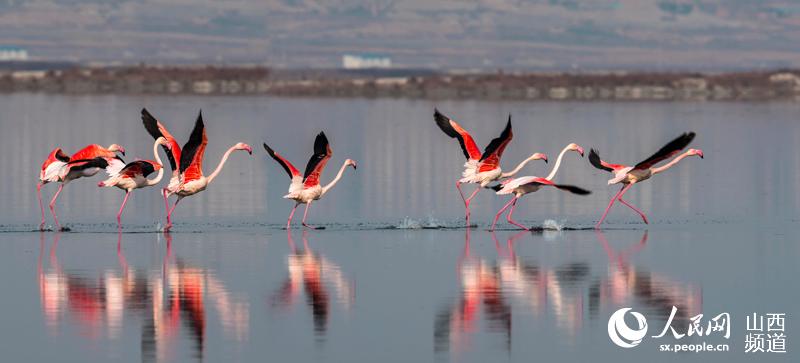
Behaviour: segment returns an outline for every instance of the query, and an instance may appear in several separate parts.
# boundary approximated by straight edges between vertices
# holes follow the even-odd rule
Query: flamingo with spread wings
[[[516,175],[530,160],[543,160],[547,163],[547,156],[542,153],[535,153],[520,163],[512,171],[504,173],[500,167],[500,160],[505,149],[513,137],[511,122],[511,115],[509,115],[508,121],[500,136],[494,139],[488,144],[483,153],[481,153],[474,140],[468,132],[456,122],[435,109],[434,118],[440,129],[449,136],[458,140],[467,161],[464,165],[465,169],[460,180],[455,183],[465,205],[467,226],[469,228],[470,209],[469,207],[472,200],[481,189],[487,187],[491,182]],[[461,188],[462,183],[480,184],[467,199]]]
[[[622,199],[623,195],[635,184],[643,181],[670,168],[687,156],[695,156],[704,157],[702,150],[696,149],[690,149],[676,157],[668,163],[660,167],[653,167],[657,164],[677,154],[691,143],[695,136],[695,132],[689,132],[681,135],[663,147],[650,157],[634,166],[630,166],[608,163],[600,159],[598,153],[595,149],[591,149],[589,157],[590,163],[595,167],[612,173],[614,177],[608,181],[608,185],[617,184],[623,184],[622,188],[616,194],[610,201],[601,218],[594,228],[599,228],[603,222],[615,201],[619,201],[633,210],[640,215],[645,224],[649,223],[644,213],[636,207]]]
[[[45,216],[41,193],[42,186],[51,182],[60,182],[59,188],[48,205],[55,222],[57,230],[62,230],[55,211],[55,203],[64,186],[71,181],[83,177],[93,176],[103,169],[110,175],[119,172],[126,163],[115,153],[119,152],[125,155],[125,150],[121,145],[113,144],[106,148],[96,144],[92,144],[85,147],[69,157],[61,148],[54,149],[43,163],[40,171],[39,182],[37,186],[37,195],[41,211],[40,231],[44,229],[45,221]]]
[[[218,176],[231,153],[238,150],[242,150],[252,154],[252,148],[247,144],[239,142],[228,149],[224,154],[216,169],[207,177],[203,174],[202,165],[208,140],[201,111],[197,118],[189,139],[182,149],[177,146],[177,142],[161,123],[156,120],[147,110],[143,108],[142,117],[146,130],[155,138],[164,137],[167,145],[161,144],[165,149],[173,171],[173,175],[167,188],[163,192],[167,206],[167,198],[173,194],[178,195],[175,203],[167,212],[167,223],[163,231],[168,232],[172,227],[172,221],[171,216],[179,202],[184,198],[198,193],[206,189],[209,184]]]
[[[306,217],[311,204],[314,200],[318,200],[330,190],[341,178],[347,166],[351,166],[357,170],[356,160],[346,159],[334,179],[324,187],[320,185],[320,177],[323,170],[332,156],[332,151],[327,138],[322,131],[316,137],[314,144],[314,152],[307,164],[304,174],[300,174],[299,170],[286,159],[276,152],[265,143],[263,145],[268,154],[283,167],[291,179],[289,191],[283,198],[294,200],[296,202],[288,218],[286,229],[290,228],[293,215],[296,209],[299,204],[306,204],[302,221],[302,225],[309,228],[316,229],[306,224]]]
[[[512,219],[512,216],[518,199],[522,196],[526,194],[535,192],[545,186],[550,186],[579,195],[587,195],[591,192],[582,188],[570,185],[557,184],[552,181],[559,169],[564,155],[569,151],[575,151],[582,157],[584,154],[584,149],[576,143],[570,143],[560,152],[555,164],[547,177],[528,176],[507,180],[500,184],[491,187],[498,195],[513,194],[515,195],[504,207],[499,210],[494,219],[490,230],[493,231],[499,218],[506,209],[511,208],[507,216],[508,222],[525,230],[530,230]]]
[[[153,151],[156,161],[146,160],[139,160],[128,163],[122,168],[118,174],[112,176],[106,180],[98,183],[98,187],[117,187],[126,191],[122,204],[117,215],[118,228],[121,228],[121,216],[130,195],[133,190],[158,184],[161,180],[164,172],[161,160],[158,153],[158,145],[169,146],[167,140],[163,137],[159,137],[155,142],[153,146]],[[157,170],[157,176],[152,179],[147,179],[147,177]]]

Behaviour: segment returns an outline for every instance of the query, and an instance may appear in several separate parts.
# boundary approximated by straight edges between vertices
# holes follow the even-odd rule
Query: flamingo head
[[[162,136],[157,139],[156,138],[156,143],[163,146],[168,147],[166,148],[171,149],[171,145],[167,140],[166,138]]]
[[[690,149],[687,151],[687,155],[691,156],[696,155],[703,159],[704,157],[703,151],[699,149]]]
[[[109,151],[114,152],[120,152],[124,157],[125,153],[125,148],[117,144],[111,144],[108,148]]]
[[[529,158],[532,160],[542,160],[546,163],[548,162],[548,158],[546,154],[542,153],[535,153]]]
[[[252,154],[252,149],[248,144],[242,143],[237,143],[234,147],[234,149],[238,150],[242,150],[247,151],[251,156]]]
[[[346,165],[351,166],[355,169],[357,169],[357,165],[356,161],[351,159],[347,159],[345,162]]]
[[[568,149],[574,151],[578,152],[581,156],[582,158],[584,155],[584,150],[580,145],[573,143],[572,143],[568,145]]]

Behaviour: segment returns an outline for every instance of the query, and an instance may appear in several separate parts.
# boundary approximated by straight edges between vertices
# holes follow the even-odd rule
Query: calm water
[[[606,360],[795,361],[798,326],[798,231],[800,139],[799,105],[784,103],[743,104],[727,103],[513,103],[188,97],[80,97],[8,95],[0,97],[0,199],[0,288],[0,350],[6,357],[30,361],[251,361],[269,359],[281,361],[575,361],[602,357]],[[463,206],[454,185],[464,159],[456,143],[436,129],[431,118],[433,106],[461,121],[482,146],[499,133],[508,111],[513,114],[515,138],[506,151],[503,166],[508,169],[533,152],[547,152],[552,163],[531,163],[520,175],[546,175],[561,148],[571,142],[597,149],[610,162],[636,163],[682,131],[698,132],[693,147],[704,149],[706,159],[690,158],[666,173],[632,189],[628,199],[648,213],[653,224],[645,227],[631,211],[616,205],[602,234],[591,230],[522,233],[506,228],[493,234],[483,230],[504,200],[482,191],[473,204],[473,220],[481,226],[467,234],[463,228],[417,229],[422,226],[460,227]],[[30,232],[40,220],[35,188],[40,163],[51,149],[59,145],[70,153],[89,143],[125,145],[129,158],[151,158],[152,140],[140,124],[139,109],[147,106],[181,142],[187,138],[198,109],[203,108],[209,139],[205,168],[212,171],[225,148],[241,140],[254,146],[254,155],[234,154],[217,180],[203,193],[183,201],[176,211],[176,233],[116,233],[113,219],[124,193],[95,187],[101,176],[68,184],[58,202],[59,217],[73,232]],[[556,180],[593,190],[588,198],[544,190],[521,199],[514,218],[532,225],[587,227],[596,221],[614,191],[605,184],[609,177],[572,152],[567,154]],[[292,204],[280,198],[288,188],[288,177],[259,147],[264,140],[302,169],[310,154],[314,135],[324,129],[335,153],[322,182],[330,180],[346,157],[359,161],[358,171],[349,170],[334,190],[311,209],[308,222],[329,227],[322,231],[280,230]],[[787,354],[765,353],[745,355],[745,315],[754,313],[786,313]],[[623,350],[610,342],[607,331],[608,316],[621,307],[631,307],[648,317],[648,338],[637,348]],[[684,333],[690,317],[703,312],[705,321],[725,311],[731,314],[731,337],[649,338],[661,331],[673,305],[679,309],[672,325]],[[163,203],[155,188],[135,191],[124,214],[125,232],[156,232],[163,217]],[[659,344],[704,342],[730,344],[730,353],[658,353]],[[57,187],[45,186],[47,200]]]

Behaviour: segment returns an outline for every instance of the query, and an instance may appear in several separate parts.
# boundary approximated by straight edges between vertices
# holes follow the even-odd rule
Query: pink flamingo
[[[171,220],[169,214],[170,209],[169,207],[168,196],[177,191],[180,184],[180,178],[181,172],[178,164],[181,159],[181,147],[172,135],[167,131],[166,127],[154,117],[144,107],[141,111],[141,116],[144,126],[150,135],[155,139],[162,137],[166,139],[168,145],[162,145],[167,156],[172,172],[168,186],[161,190],[165,206],[165,212],[167,215],[167,225],[171,225]]]
[[[504,173],[499,166],[500,160],[506,147],[513,137],[510,114],[506,126],[501,135],[490,142],[482,154],[470,134],[456,122],[435,109],[434,118],[440,129],[450,137],[458,139],[467,161],[464,165],[465,169],[460,180],[455,183],[465,205],[467,226],[469,229],[470,210],[469,205],[481,188],[486,188],[491,182],[512,176],[519,172],[530,160],[543,160],[547,163],[547,156],[542,153],[535,153],[520,163],[512,171]],[[467,199],[465,197],[461,187],[462,183],[480,184]]]
[[[508,222],[525,230],[531,230],[514,221],[512,217],[517,201],[520,197],[526,194],[538,191],[542,186],[550,186],[576,194],[581,195],[589,195],[589,191],[575,186],[569,185],[556,184],[551,181],[555,176],[560,166],[562,159],[566,152],[571,151],[577,151],[582,157],[584,153],[584,148],[572,142],[561,151],[553,168],[548,176],[544,178],[533,176],[527,176],[508,180],[491,188],[499,195],[514,194],[514,196],[504,207],[499,210],[494,219],[490,230],[493,231],[499,218],[506,209],[511,208],[507,216]]]
[[[167,150],[167,154],[173,169],[175,161],[179,161],[178,183],[174,184],[172,180],[167,188],[166,197],[173,194],[177,195],[177,199],[171,209],[167,213],[167,225],[163,228],[166,233],[172,228],[171,216],[178,203],[184,198],[198,193],[206,189],[209,184],[218,176],[231,153],[238,150],[246,151],[252,155],[252,149],[249,145],[239,142],[228,149],[224,154],[216,169],[207,177],[203,174],[202,165],[205,151],[208,141],[201,112],[200,112],[189,139],[182,149],[178,152],[179,158],[175,158],[174,147],[175,142],[174,138],[162,135],[158,137],[165,137],[167,143],[170,147],[162,144]],[[152,133],[145,116],[146,110],[143,110],[142,115],[146,128]],[[156,129],[163,134],[168,134],[159,122]]]
[[[621,183],[623,186],[610,201],[601,218],[594,227],[598,229],[603,222],[615,201],[619,201],[633,210],[640,215],[645,224],[649,223],[644,213],[636,207],[622,199],[623,195],[636,183],[641,182],[672,167],[685,157],[696,155],[703,159],[703,152],[698,149],[690,149],[678,156],[668,163],[660,167],[652,167],[655,165],[675,155],[691,143],[695,136],[695,132],[689,132],[681,135],[663,147],[650,157],[634,166],[629,166],[618,164],[611,164],[601,160],[596,150],[592,149],[589,156],[590,163],[595,167],[602,170],[608,171],[613,173],[614,177],[608,181],[608,185]]]
[[[37,186],[37,195],[41,212],[41,221],[39,229],[43,231],[45,223],[45,216],[41,193],[42,186],[51,182],[60,182],[59,188],[48,205],[55,222],[57,230],[62,230],[55,211],[55,203],[64,186],[71,181],[83,177],[95,176],[102,168],[110,174],[118,172],[125,165],[123,161],[116,153],[125,154],[125,149],[117,144],[113,144],[106,148],[96,144],[92,144],[85,147],[71,156],[67,156],[60,147],[52,150],[42,165]]]
[[[127,164],[122,168],[118,174],[112,176],[106,180],[98,183],[98,187],[117,187],[126,191],[122,204],[117,215],[118,228],[121,228],[121,216],[125,206],[132,191],[136,189],[158,184],[162,179],[164,172],[161,160],[158,153],[158,145],[170,146],[164,137],[159,137],[153,145],[153,151],[156,161],[144,160],[138,160]],[[156,171],[158,171],[156,177],[152,179],[146,177]]]
[[[287,160],[272,149],[265,142],[263,145],[268,154],[283,167],[291,179],[289,191],[283,198],[294,200],[296,202],[288,218],[286,229],[290,228],[293,215],[296,209],[299,204],[306,204],[303,216],[302,225],[312,229],[318,229],[306,224],[307,213],[313,201],[319,199],[329,191],[341,178],[347,166],[352,166],[354,170],[358,168],[355,160],[346,159],[336,176],[331,182],[324,187],[320,185],[320,176],[327,163],[332,156],[332,152],[327,138],[322,131],[316,137],[314,144],[314,152],[307,164],[304,174],[300,174],[299,170],[295,167]]]

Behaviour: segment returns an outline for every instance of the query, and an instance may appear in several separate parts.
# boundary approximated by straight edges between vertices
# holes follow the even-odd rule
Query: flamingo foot
[[[39,231],[43,231],[47,230],[45,228],[45,223],[46,222],[42,221],[39,226]]]
[[[164,225],[163,232],[168,233],[169,233],[172,227],[172,224],[170,223],[165,226]]]
[[[309,225],[304,222],[303,221],[302,225],[307,228],[314,230],[321,230],[326,228],[327,227],[321,226],[313,226]]]

